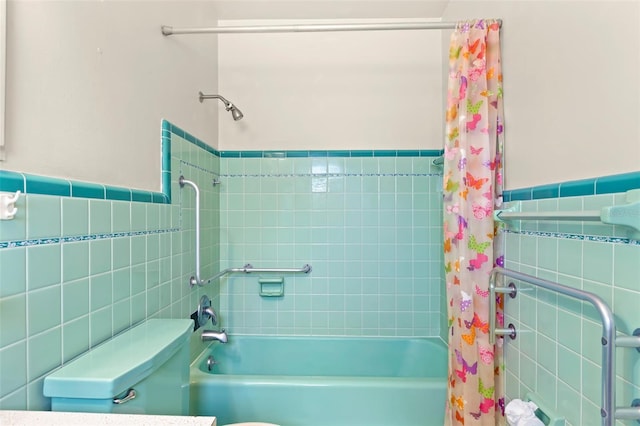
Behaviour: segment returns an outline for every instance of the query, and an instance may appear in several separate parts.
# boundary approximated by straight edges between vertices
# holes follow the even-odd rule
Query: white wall
[[[502,18],[502,51],[504,82],[506,169],[506,187],[510,189],[609,175],[640,170],[640,1],[452,1],[444,13],[443,21],[481,17]]]
[[[442,58],[440,30],[426,31],[388,31],[264,34],[232,34],[219,36],[219,90],[244,112],[245,118],[239,122],[233,122],[226,112],[220,114],[219,150],[310,150],[433,149],[442,149],[443,110],[441,65]],[[295,23],[290,21],[221,21],[220,25],[274,25]],[[306,20],[294,24],[319,23]]]
[[[6,161],[0,163],[2,169],[158,191],[160,187],[160,122],[165,118],[212,145],[217,143],[217,105],[198,103],[197,92],[216,90],[217,47],[215,36],[165,37],[159,32],[162,24],[181,26],[206,26],[216,24],[214,3],[195,1],[34,1],[9,0],[7,15]]]

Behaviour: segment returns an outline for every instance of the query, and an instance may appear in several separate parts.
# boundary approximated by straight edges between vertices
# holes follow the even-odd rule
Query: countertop
[[[216,418],[208,416],[174,416],[152,415],[122,414],[74,413],[64,412],[38,411],[26,411],[0,410],[0,425],[4,426],[13,425],[59,425],[80,426],[93,425],[108,426],[115,425],[140,426],[144,425],[165,426],[216,426]]]

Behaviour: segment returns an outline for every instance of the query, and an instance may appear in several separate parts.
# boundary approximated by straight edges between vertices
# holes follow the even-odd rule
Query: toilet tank
[[[193,321],[189,319],[150,319],[99,345],[45,377],[43,389],[44,396],[51,397],[52,411],[146,414],[187,415],[189,408],[189,337],[193,329]]]

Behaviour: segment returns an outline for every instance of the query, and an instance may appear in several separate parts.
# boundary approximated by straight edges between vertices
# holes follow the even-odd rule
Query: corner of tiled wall
[[[530,392],[537,394],[552,410],[566,418],[568,425],[601,425],[601,348],[602,328],[593,308],[588,304],[520,283],[519,297],[505,301],[505,323],[513,322],[519,331],[515,341],[505,340],[506,388],[508,399],[523,398]],[[628,334],[640,326],[640,241],[633,238],[630,228],[594,222],[516,221],[507,225],[506,244],[506,267],[512,269],[592,293],[601,298],[613,311],[618,332]],[[511,204],[518,203],[523,212],[550,212],[559,211],[598,212],[601,208],[625,204],[626,191],[640,188],[640,172],[514,191]],[[617,348],[616,406],[630,406],[632,399],[640,397],[640,358],[634,349]],[[633,424],[619,420],[615,424]]]
[[[209,235],[202,247],[209,260],[204,263],[205,274],[218,269],[218,200],[210,181],[218,172],[219,163],[215,152],[194,137],[165,121],[163,125],[163,193],[154,193],[0,170],[0,192],[22,191],[15,219],[0,221],[0,378],[0,409],[47,410],[51,402],[42,395],[42,382],[49,372],[116,334],[148,318],[188,318],[197,307],[199,297],[206,291],[219,307],[218,287],[191,289],[188,283],[194,269],[193,193],[184,193],[176,182],[180,173],[186,174],[204,188],[205,212]]]

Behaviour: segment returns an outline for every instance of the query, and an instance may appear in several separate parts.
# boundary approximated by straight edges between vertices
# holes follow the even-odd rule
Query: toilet
[[[189,415],[189,338],[193,330],[193,321],[189,319],[150,319],[99,345],[45,377],[43,389],[44,395],[51,398],[51,411],[141,414]]]

